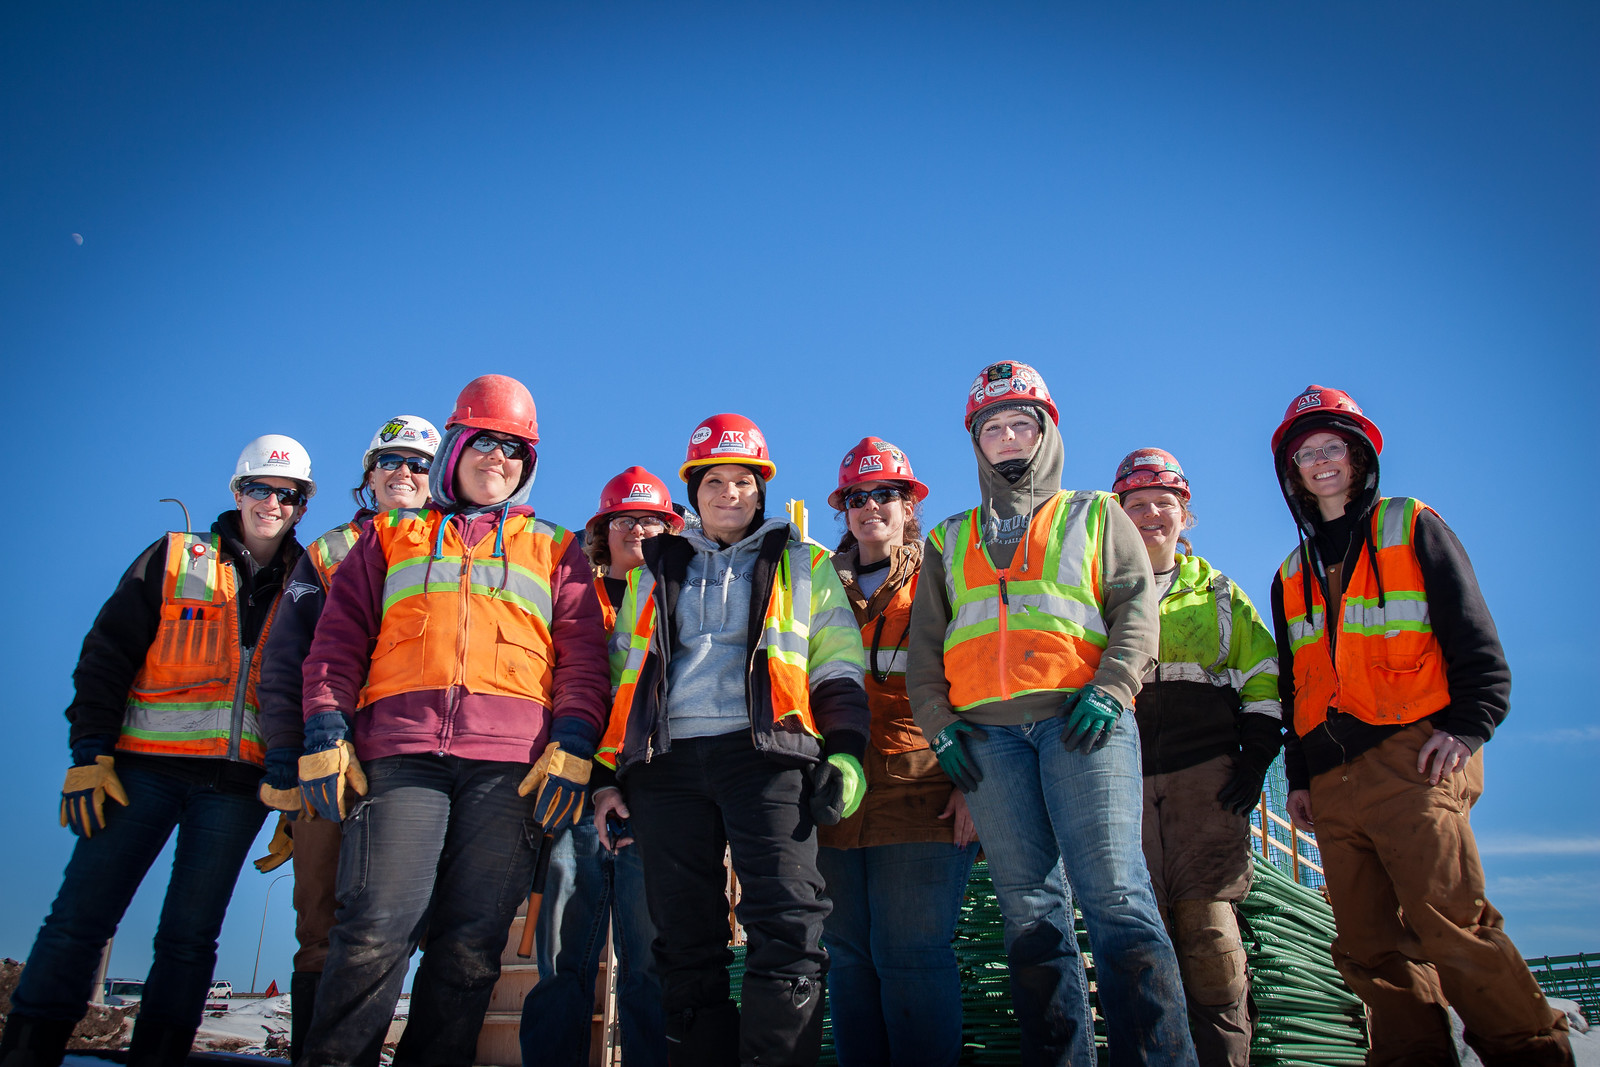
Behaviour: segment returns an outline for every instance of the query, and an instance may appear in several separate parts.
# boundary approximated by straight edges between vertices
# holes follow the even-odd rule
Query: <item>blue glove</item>
[[[556,718],[550,733],[550,742],[518,787],[519,796],[535,795],[534,818],[541,824],[546,835],[556,835],[572,827],[582,814],[595,746],[592,729],[571,715]]]
[[[340,741],[348,739],[350,731],[350,719],[340,711],[334,710],[315,714],[306,720],[304,732],[304,754],[312,754],[331,749]]]
[[[275,790],[283,790],[298,789],[299,783],[297,770],[299,757],[303,753],[298,749],[282,747],[267,750],[264,759],[265,769],[264,782]]]
[[[986,738],[986,731],[962,720],[957,720],[939,731],[931,743],[931,747],[943,771],[964,794],[976,789],[983,776],[967,749],[967,739],[964,735],[971,735],[972,740],[982,740]]]
[[[1100,748],[1108,741],[1117,722],[1125,709],[1114,697],[1093,685],[1088,685],[1067,697],[1061,706],[1061,714],[1068,719],[1062,733],[1062,746],[1087,754]]]

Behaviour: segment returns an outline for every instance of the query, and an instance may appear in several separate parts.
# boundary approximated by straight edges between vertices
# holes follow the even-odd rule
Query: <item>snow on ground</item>
[[[230,1051],[253,1051],[265,1048],[269,1035],[286,1034],[290,1024],[290,999],[288,995],[268,998],[234,998],[226,1001],[228,1008],[223,1012],[209,1010],[204,1014],[196,1041],[196,1048],[212,1047]]]

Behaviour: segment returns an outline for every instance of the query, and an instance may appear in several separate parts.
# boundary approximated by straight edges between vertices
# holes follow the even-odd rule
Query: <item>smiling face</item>
[[[1039,446],[1041,428],[1038,422],[1027,413],[1015,409],[1002,411],[988,418],[981,424],[978,434],[979,447],[986,460],[993,465],[1010,460],[1029,459]]]
[[[722,464],[707,469],[699,488],[696,503],[704,532],[723,544],[731,544],[741,538],[754,519],[758,507],[760,490],[758,480],[752,471],[740,465]]]
[[[1353,490],[1353,480],[1350,447],[1342,436],[1329,432],[1319,432],[1310,435],[1296,445],[1290,460],[1295,465],[1301,484],[1315,497],[1324,519],[1333,519],[1341,516]],[[1344,454],[1337,459],[1331,459],[1325,454],[1330,445],[1336,451],[1343,450]],[[1312,462],[1305,466],[1299,466],[1299,458],[1312,458]]]
[[[428,474],[412,472],[404,463],[395,470],[386,472],[375,465],[368,474],[367,486],[375,497],[379,512],[397,509],[424,507],[428,501]],[[426,455],[415,450],[398,448],[389,450],[383,454],[426,460]]]
[[[860,507],[847,507],[846,520],[848,528],[863,548],[863,558],[868,562],[882,558],[889,548],[904,543],[907,515],[910,504],[902,495],[883,504],[870,498]],[[850,493],[867,492],[879,488],[899,488],[895,483],[882,481],[869,481],[850,486]]]
[[[1138,529],[1154,564],[1158,558],[1169,560],[1175,555],[1178,539],[1185,526],[1187,512],[1181,497],[1171,490],[1160,488],[1148,488],[1126,492],[1122,502],[1123,509]]]
[[[629,570],[644,564],[642,548],[644,542],[666,530],[665,521],[660,514],[646,511],[624,511],[610,516],[605,529],[610,560],[607,572],[613,577],[624,577]],[[620,518],[630,518],[637,520],[631,529],[621,530],[615,520]]]
[[[526,444],[517,437],[483,430],[480,435],[518,444],[523,446],[518,458],[507,458],[501,448],[495,447],[483,453],[470,445],[462,449],[455,475],[456,497],[476,506],[489,506],[503,502],[513,495],[518,487],[527,461]]]
[[[280,503],[275,495],[268,495],[265,500],[256,500],[236,490],[233,495],[241,517],[240,522],[246,545],[258,560],[264,561],[272,557],[283,535],[293,528],[303,511],[304,504],[298,508]],[[299,483],[291,479],[276,477],[254,477],[249,481],[275,488],[300,489]]]

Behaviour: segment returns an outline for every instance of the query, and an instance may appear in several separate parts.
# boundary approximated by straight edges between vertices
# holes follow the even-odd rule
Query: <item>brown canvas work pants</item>
[[[293,968],[297,972],[322,972],[329,949],[329,933],[335,923],[337,877],[342,836],[341,824],[324,819],[301,819],[293,823],[294,852],[292,858],[294,877],[293,902],[296,912],[296,936],[299,946],[294,958]]]
[[[1431,788],[1416,766],[1419,751],[1434,729],[1421,721],[1347,763],[1313,778],[1310,787],[1312,813],[1338,932],[1331,954],[1344,979],[1369,1008],[1372,1045],[1367,1064],[1388,1067],[1456,1064],[1445,1006],[1454,1007],[1465,1023],[1467,1041],[1488,1067],[1532,1067],[1573,1063],[1565,1017],[1551,1008],[1516,947],[1504,932],[1502,915],[1486,900],[1485,878],[1468,815],[1483,788],[1483,753],[1475,754],[1465,768]]]
[[[1158,906],[1172,936],[1183,980],[1191,1029],[1201,1067],[1246,1067],[1252,1035],[1248,969],[1234,905],[1248,894],[1252,871],[1248,820],[1222,807],[1216,798],[1233,771],[1233,756],[1223,755],[1177,772],[1145,776],[1142,843]]]

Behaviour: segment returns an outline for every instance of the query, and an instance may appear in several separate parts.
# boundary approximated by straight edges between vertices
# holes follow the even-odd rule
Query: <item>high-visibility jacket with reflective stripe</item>
[[[227,758],[263,765],[264,750],[257,720],[256,687],[260,668],[254,652],[265,645],[277,607],[276,598],[253,647],[243,647],[237,600],[237,575],[233,561],[221,556],[220,538],[217,534],[168,533],[159,625],[144,663],[131,685],[118,750],[176,756]]]
[[[1041,691],[1073,692],[1091,682],[1109,639],[1101,608],[1100,565],[1107,511],[1114,498],[1107,492],[1060,491],[1036,510],[1008,568],[996,569],[981,542],[982,508],[946,520],[933,530],[929,538],[943,557],[947,593],[952,613],[944,640],[944,661],[953,709],[959,712],[979,705]]]
[[[861,679],[864,668],[861,641],[852,610],[832,566],[826,548],[792,539],[781,554],[752,659],[752,680],[759,679],[763,662],[770,697],[771,721],[751,724],[760,750],[762,737],[780,731],[797,730],[820,742],[821,736],[811,711],[810,687],[833,678]],[[660,656],[663,630],[658,617],[663,610],[654,573],[646,566],[630,571],[627,591],[618,613],[617,632],[628,634],[628,646],[619,666],[613,657],[614,696],[610,722],[594,759],[616,770],[639,692],[640,676],[651,656]],[[818,580],[825,567],[827,580]]]
[[[1145,676],[1146,683],[1177,681],[1195,682],[1237,690],[1244,711],[1281,718],[1275,640],[1246,594],[1200,556],[1182,555],[1171,590],[1160,601],[1161,632],[1159,661]]]
[[[608,658],[611,670],[612,690],[614,695],[618,677],[627,654],[629,643],[629,635],[616,626],[619,605],[612,604],[604,575],[596,578],[594,583],[600,605],[607,638]]]
[[[914,575],[899,588],[877,618],[866,621],[861,628],[861,641],[867,669],[864,682],[872,715],[870,741],[872,748],[886,754],[897,754],[927,748],[928,742],[914,725],[905,680],[911,611],[919,574]]]
[[[1381,498],[1372,513],[1370,534],[1377,559],[1377,574],[1373,571],[1370,554],[1363,550],[1351,569],[1340,601],[1339,624],[1333,652],[1325,629],[1326,609],[1320,582],[1303,580],[1301,551],[1292,552],[1280,569],[1284,608],[1293,655],[1295,733],[1304,736],[1323,722],[1330,707],[1374,725],[1410,724],[1445,708],[1451,702],[1442,649],[1433,632],[1422,573],[1412,544],[1417,517],[1427,506],[1414,498]],[[1306,585],[1310,586],[1311,601],[1306,603]]]
[[[362,526],[357,522],[349,522],[330,530],[308,546],[306,552],[318,574],[325,592],[330,586],[333,575],[355,544],[362,532]]]
[[[399,694],[461,686],[471,693],[518,697],[551,708],[553,677],[551,628],[553,574],[574,535],[565,529],[526,515],[510,515],[500,528],[501,555],[495,557],[496,533],[492,529],[472,546],[465,545],[451,515],[433,510],[396,510],[375,517],[369,536],[378,537],[386,562],[381,624],[360,706]]]

